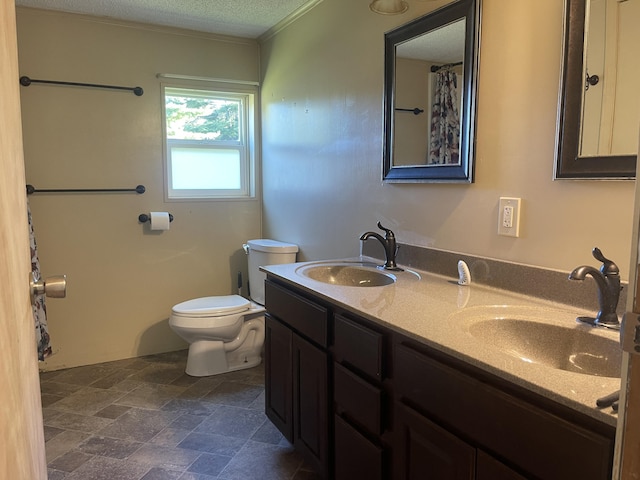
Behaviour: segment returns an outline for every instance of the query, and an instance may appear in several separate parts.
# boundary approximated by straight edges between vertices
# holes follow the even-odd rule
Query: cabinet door
[[[302,452],[308,462],[325,478],[328,465],[328,439],[329,435],[328,414],[328,360],[325,352],[297,335],[293,333],[293,385],[294,443],[297,449]]]
[[[335,446],[334,454],[335,462],[335,469],[334,480],[354,480],[358,479],[375,480],[381,480],[383,473],[383,449],[372,443],[348,423],[338,416],[335,416],[334,442]]]
[[[265,407],[267,416],[287,439],[288,441],[293,443],[292,377],[293,373],[292,362],[292,341],[293,335],[291,330],[267,314],[265,321]]]
[[[463,432],[467,439],[495,453],[534,478],[547,479],[559,479],[602,480],[611,478],[614,440],[614,430],[603,424],[597,431],[583,423],[558,415],[548,408],[548,402],[537,404],[503,389],[500,385],[476,378],[424,352],[424,347],[402,341],[395,346],[394,367],[394,387],[399,396],[426,413],[436,421],[449,426],[454,431]]]
[[[477,471],[476,476],[476,480],[526,480],[525,478],[508,467],[484,452],[478,449],[477,454],[477,463],[476,467]]]
[[[475,463],[476,449],[461,440],[402,403],[396,401],[395,416],[395,430],[398,436],[394,445],[394,467],[396,471],[396,478],[402,480],[473,480],[475,476]]]

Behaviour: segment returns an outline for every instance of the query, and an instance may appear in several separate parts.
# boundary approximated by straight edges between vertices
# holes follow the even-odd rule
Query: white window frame
[[[235,88],[226,85],[204,86],[198,86],[178,84],[161,84],[162,128],[164,157],[165,195],[165,201],[202,201],[244,199],[252,199],[256,197],[256,147],[257,143],[256,134],[256,108],[257,88],[243,86]],[[240,141],[191,140],[169,139],[167,135],[166,108],[166,95],[183,94],[190,97],[215,97],[240,101]],[[237,150],[240,154],[240,189],[173,189],[172,184],[172,171],[171,154],[172,148],[209,148]]]

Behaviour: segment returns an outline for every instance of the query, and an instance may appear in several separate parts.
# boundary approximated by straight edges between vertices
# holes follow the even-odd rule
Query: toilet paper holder
[[[138,221],[141,223],[145,223],[151,220],[151,216],[148,214],[143,213],[138,216]],[[174,218],[172,214],[169,214],[169,221],[172,222]]]

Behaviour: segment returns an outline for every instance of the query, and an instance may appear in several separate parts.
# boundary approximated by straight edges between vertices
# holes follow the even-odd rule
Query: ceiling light
[[[374,0],[370,5],[370,9],[375,13],[388,15],[404,13],[409,7],[406,1],[400,0]]]

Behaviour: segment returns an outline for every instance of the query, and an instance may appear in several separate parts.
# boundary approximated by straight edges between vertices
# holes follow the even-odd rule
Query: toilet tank
[[[248,256],[248,264],[250,295],[252,300],[260,305],[264,305],[265,301],[264,294],[264,282],[267,275],[259,270],[259,266],[293,263],[296,261],[296,255],[298,251],[298,245],[267,239],[257,239],[255,240],[250,240],[243,246]]]

